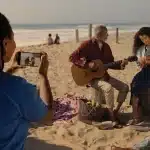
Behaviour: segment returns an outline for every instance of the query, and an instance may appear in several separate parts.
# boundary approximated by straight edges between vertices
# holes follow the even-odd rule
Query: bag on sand
[[[78,119],[83,122],[90,124],[92,124],[92,121],[97,122],[101,122],[103,121],[110,120],[109,112],[107,108],[103,108],[100,106],[94,106],[88,103],[90,102],[86,99],[80,99],[79,102],[79,112]]]

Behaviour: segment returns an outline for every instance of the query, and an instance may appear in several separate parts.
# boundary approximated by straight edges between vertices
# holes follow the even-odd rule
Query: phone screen
[[[20,52],[19,57],[18,64],[22,66],[26,66],[37,67],[40,65],[41,59],[41,53],[37,53],[25,52]]]

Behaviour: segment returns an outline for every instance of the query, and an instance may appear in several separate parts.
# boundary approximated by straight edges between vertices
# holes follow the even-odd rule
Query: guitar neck
[[[107,68],[114,67],[112,66],[118,65],[122,63],[122,60],[120,60],[118,61],[113,62],[106,64],[104,64],[104,67]],[[130,62],[137,61],[138,59],[138,57],[136,56],[130,56],[126,59]]]
[[[105,69],[106,68],[109,68],[122,63],[122,60],[120,60],[118,61],[113,62],[106,64],[104,64]]]

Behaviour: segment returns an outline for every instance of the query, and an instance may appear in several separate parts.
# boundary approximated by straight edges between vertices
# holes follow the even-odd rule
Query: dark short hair
[[[52,34],[49,34],[49,36],[52,36]]]
[[[5,54],[5,50],[3,46],[3,41],[6,37],[7,38],[11,39],[12,37],[12,28],[10,24],[8,19],[1,13],[0,14],[0,52],[2,57],[0,59],[1,59],[3,64],[1,65],[3,65],[1,69],[0,67],[0,70],[3,70],[4,64],[3,57]]]

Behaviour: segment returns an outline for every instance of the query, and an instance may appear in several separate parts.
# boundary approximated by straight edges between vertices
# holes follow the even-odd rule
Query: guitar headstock
[[[126,59],[130,62],[133,62],[138,60],[138,57],[136,56],[130,56]]]

